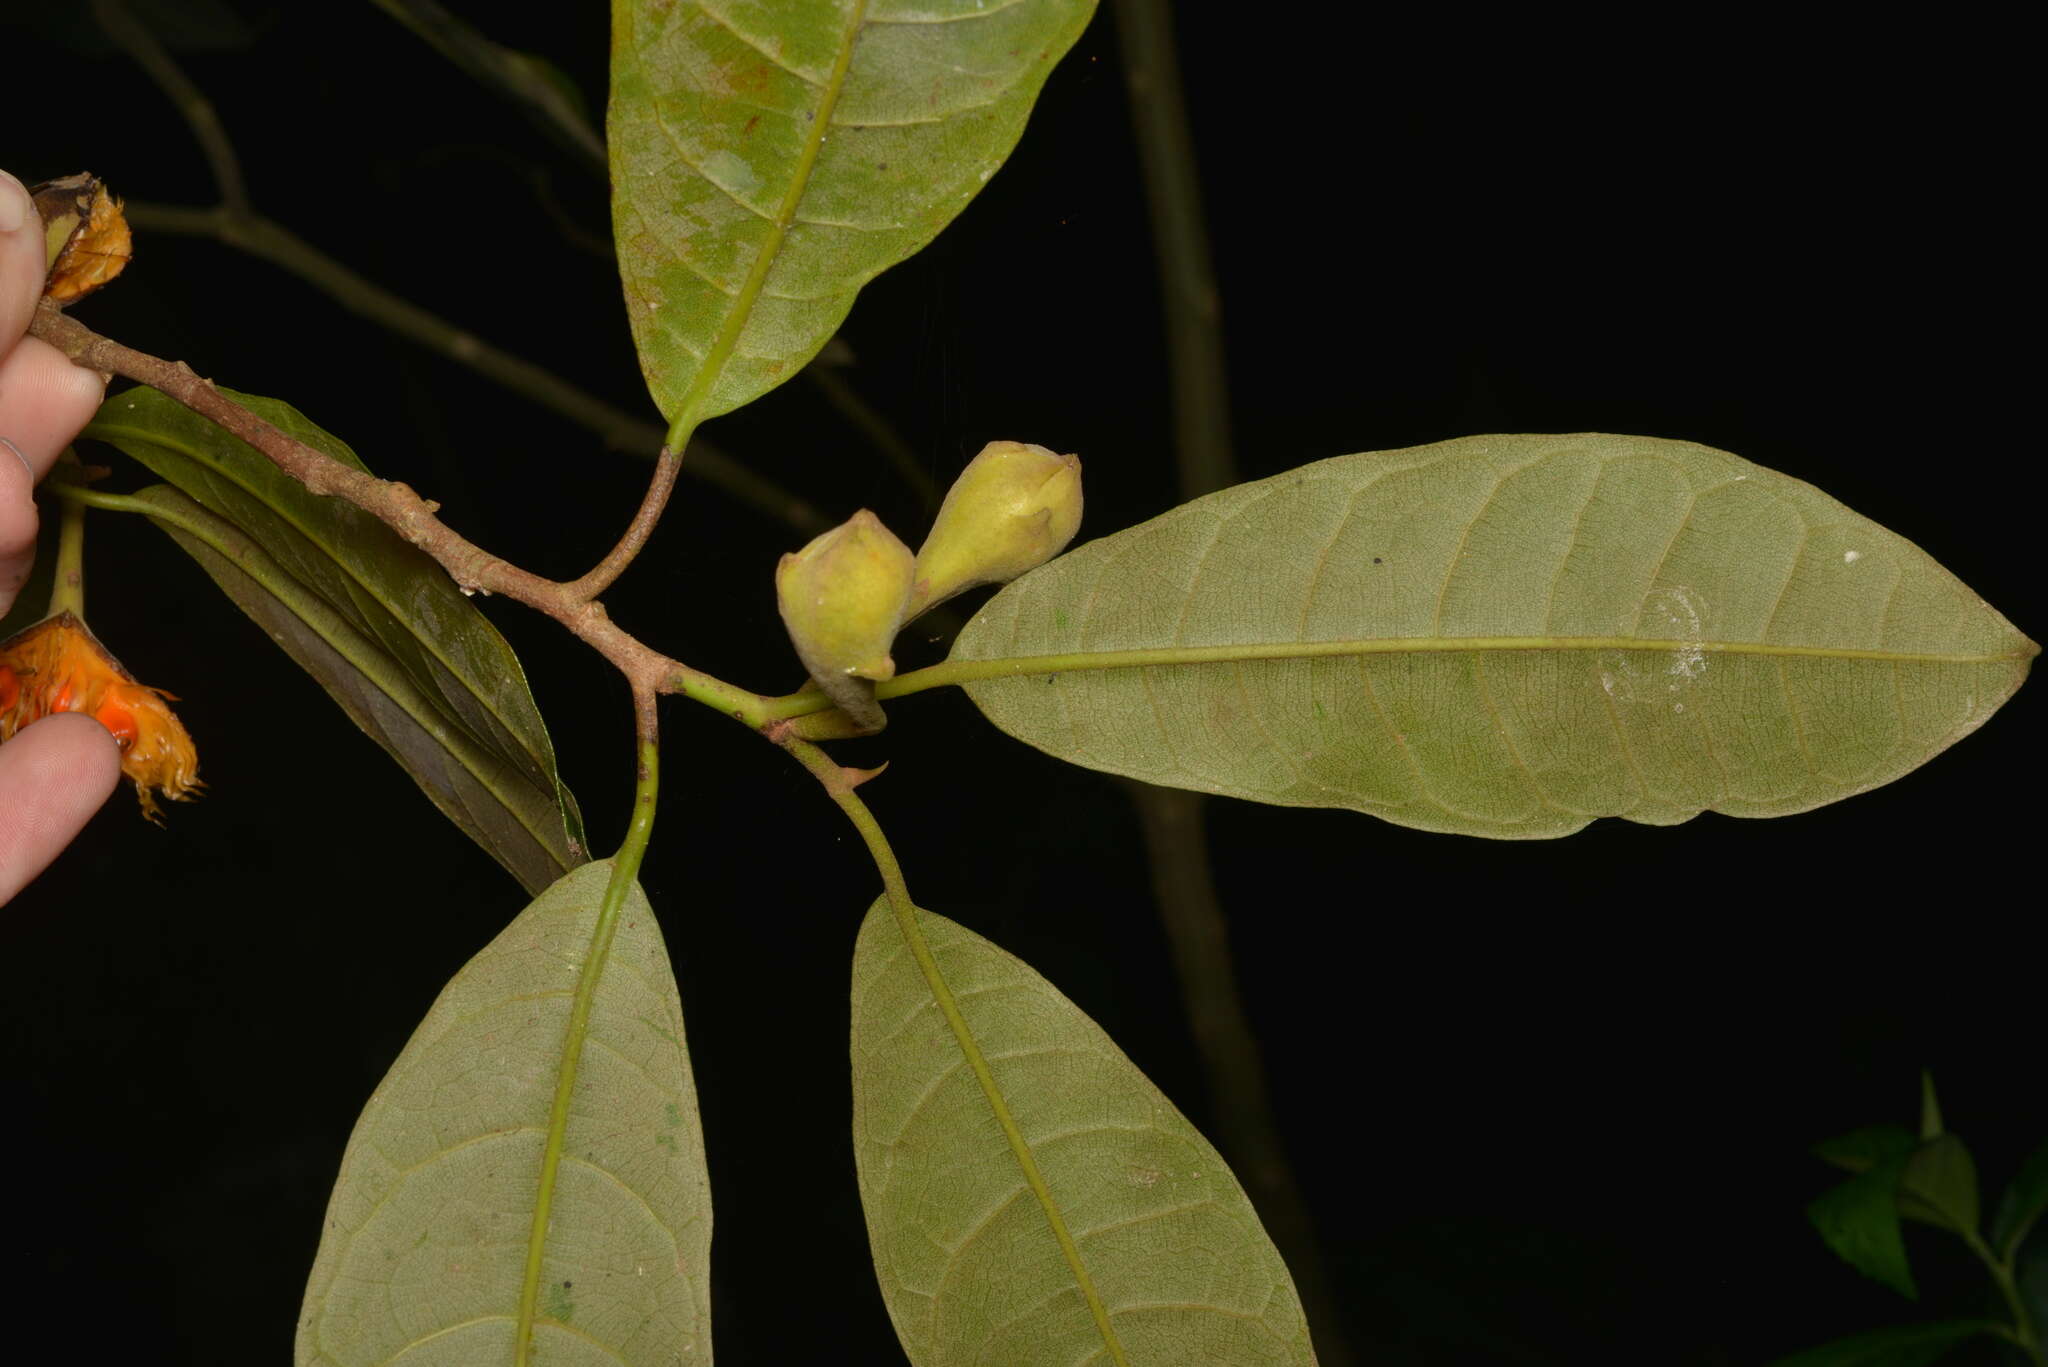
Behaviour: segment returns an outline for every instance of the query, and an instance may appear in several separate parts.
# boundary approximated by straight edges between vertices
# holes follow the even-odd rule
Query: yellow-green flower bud
[[[1051,559],[1063,549],[1076,533],[1082,516],[1081,464],[1075,455],[1060,455],[1040,445],[998,440],[985,446],[953,484],[917,557],[913,614],[977,585],[1008,582]]]
[[[853,678],[884,681],[895,674],[890,648],[907,612],[913,580],[914,558],[906,545],[865,508],[842,525],[817,537],[800,551],[782,557],[776,572],[778,603],[786,628],[808,672],[836,699],[834,684]]]

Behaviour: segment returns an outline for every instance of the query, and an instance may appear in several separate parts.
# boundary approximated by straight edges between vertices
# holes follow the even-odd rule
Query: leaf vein
[[[813,77],[792,67],[779,55],[764,45],[764,41],[744,31],[728,16],[721,12],[708,0],[695,0],[698,10],[740,42],[770,62],[773,66],[814,89],[824,87],[826,79]]]
[[[1025,2],[1027,0],[999,0],[973,13],[960,13],[914,17],[888,16],[868,19],[867,23],[874,27],[897,26],[905,27],[939,25],[968,22],[989,18]]]

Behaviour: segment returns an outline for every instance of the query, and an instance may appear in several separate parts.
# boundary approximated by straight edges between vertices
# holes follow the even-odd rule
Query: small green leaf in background
[[[84,435],[115,445],[162,477],[235,533],[230,551],[214,523],[194,523],[172,535],[247,613],[338,701],[352,720],[394,757],[444,813],[534,893],[587,859],[580,814],[557,773],[551,743],[512,648],[438,564],[378,520],[341,500],[314,496],[247,444],[153,389],[136,388],[108,398]],[[281,402],[221,390],[288,434],[357,469],[365,468],[348,447]],[[149,492],[171,514],[181,505]]]
[[[612,168],[614,229],[631,328],[651,394],[670,423],[687,426],[739,407],[793,376],[833,335],[862,284],[921,248],[962,210],[1007,158],[1050,70],[1085,28],[1094,0],[786,0],[773,4],[660,0],[615,0],[608,138]]]
[[[1912,1299],[1918,1299],[1903,1243],[1897,1192],[1900,1178],[1911,1156],[1892,1157],[1824,1193],[1807,1207],[1808,1218],[1830,1248],[1859,1271]]]
[[[1922,1093],[1922,1113],[1920,1137],[1923,1141],[1935,1138],[1943,1132],[1944,1127],[1937,1095],[1930,1072],[1923,1069],[1921,1073]]]
[[[2048,1207],[2048,1144],[2043,1144],[2028,1157],[2018,1174],[2005,1189],[1993,1226],[1992,1246],[1998,1257],[2010,1259]]]
[[[1902,1172],[1898,1192],[1901,1214],[1962,1234],[1975,1235],[1980,1217],[1980,1202],[1974,1161],[1964,1143],[1953,1133],[1942,1133],[1918,1146]]]
[[[1063,760],[1149,782],[1291,806],[1348,807],[1416,828],[1507,838],[1560,837],[1604,815],[1672,825],[1708,809],[1753,818],[1800,812],[1896,779],[1975,729],[2022,683],[2038,647],[1917,547],[1807,485],[1712,448],[1679,441],[1595,434],[1486,436],[1332,459],[1210,495],[1071,552],[1005,587],[962,630],[951,653],[975,702],[999,728]]]
[[[1775,1360],[1771,1367],[1926,1367],[1972,1337],[1997,1328],[1987,1321],[1958,1321],[1933,1324],[1904,1326],[1862,1334]]]
[[[940,977],[1044,1181],[1048,1200],[1039,1198],[974,1066],[885,899],[873,905],[860,931],[854,962],[852,1039],[855,1155],[878,1279],[899,1338],[914,1367],[1069,1367],[1082,1362],[1140,1367],[1191,1364],[1304,1367],[1316,1360],[1292,1281],[1236,1180],[1217,1153],[1088,1017],[1024,963],[944,917],[918,912],[918,924]],[[1053,1232],[1047,1201],[1072,1239],[1070,1248]]]
[[[2021,1303],[2036,1332],[2037,1339],[2048,1332],[2048,1241],[2036,1240],[2022,1248],[2018,1256],[2015,1279]]]
[[[637,884],[627,896],[580,1035],[569,1033],[580,975],[612,866],[603,861],[584,865],[541,895],[450,982],[366,1106],[343,1157],[299,1322],[296,1362],[302,1367],[509,1363],[530,1260],[537,1191],[545,1161],[559,1163],[538,1271],[533,1362],[577,1367],[663,1367],[711,1363],[708,1262],[711,1210],[696,1099],[677,990],[658,924]],[[550,1133],[556,1087],[573,1049],[579,1060],[563,1133]]]
[[[1861,1173],[1887,1161],[1907,1158],[1918,1145],[1910,1131],[1896,1125],[1879,1125],[1857,1130],[1813,1145],[1811,1151],[1816,1157],[1853,1173]]]
[[[517,103],[542,128],[600,168],[606,163],[605,147],[592,122],[581,91],[569,77],[545,57],[505,47],[449,11],[437,0],[372,0],[378,6],[475,79]]]

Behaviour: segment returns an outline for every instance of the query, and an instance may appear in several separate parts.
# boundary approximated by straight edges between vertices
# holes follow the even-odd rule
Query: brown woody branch
[[[629,414],[566,382],[544,367],[505,351],[353,271],[273,221],[255,212],[239,213],[225,207],[198,209],[129,200],[123,208],[135,229],[209,238],[287,270],[352,312],[458,363],[592,431],[615,449],[652,457],[663,445],[664,428]],[[689,443],[685,468],[694,476],[808,536],[833,525],[819,510],[699,437]]]
[[[423,498],[403,482],[384,480],[343,464],[296,439],[225,396],[188,366],[134,350],[95,333],[45,301],[38,309],[30,331],[65,353],[73,362],[103,373],[119,374],[160,391],[253,446],[312,493],[344,499],[382,521],[438,562],[463,589],[500,594],[551,616],[622,671],[637,695],[682,691],[740,712],[757,696],[719,682],[655,650],[614,624],[595,596],[616,579],[647,539],[673,486],[679,459],[664,451],[648,494],[619,544],[588,574],[566,583],[547,579],[509,563],[473,544],[438,519],[438,503]]]

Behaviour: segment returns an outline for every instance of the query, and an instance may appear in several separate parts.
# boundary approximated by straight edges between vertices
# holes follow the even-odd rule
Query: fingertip
[[[66,712],[28,726],[0,748],[0,904],[8,900],[53,861],[112,793],[120,777],[120,752],[108,732],[90,717]]]
[[[82,713],[61,713],[45,719],[39,725],[54,729],[55,737],[51,743],[60,748],[54,762],[54,776],[60,785],[74,786],[80,794],[91,794],[88,816],[100,806],[113,791],[121,776],[121,752],[113,737],[100,722]]]
[[[47,249],[40,219],[24,186],[11,175],[0,170],[0,194],[8,201],[0,206],[0,355],[4,353],[26,328],[42,289],[46,268]]]
[[[25,455],[21,461],[4,445],[0,445],[0,613],[6,612],[29,575],[37,542],[39,515],[33,495],[33,471],[24,468]]]
[[[38,338],[27,337],[0,361],[0,434],[19,450],[39,480],[94,414],[104,395],[104,383],[96,372],[77,365],[56,348]]]

